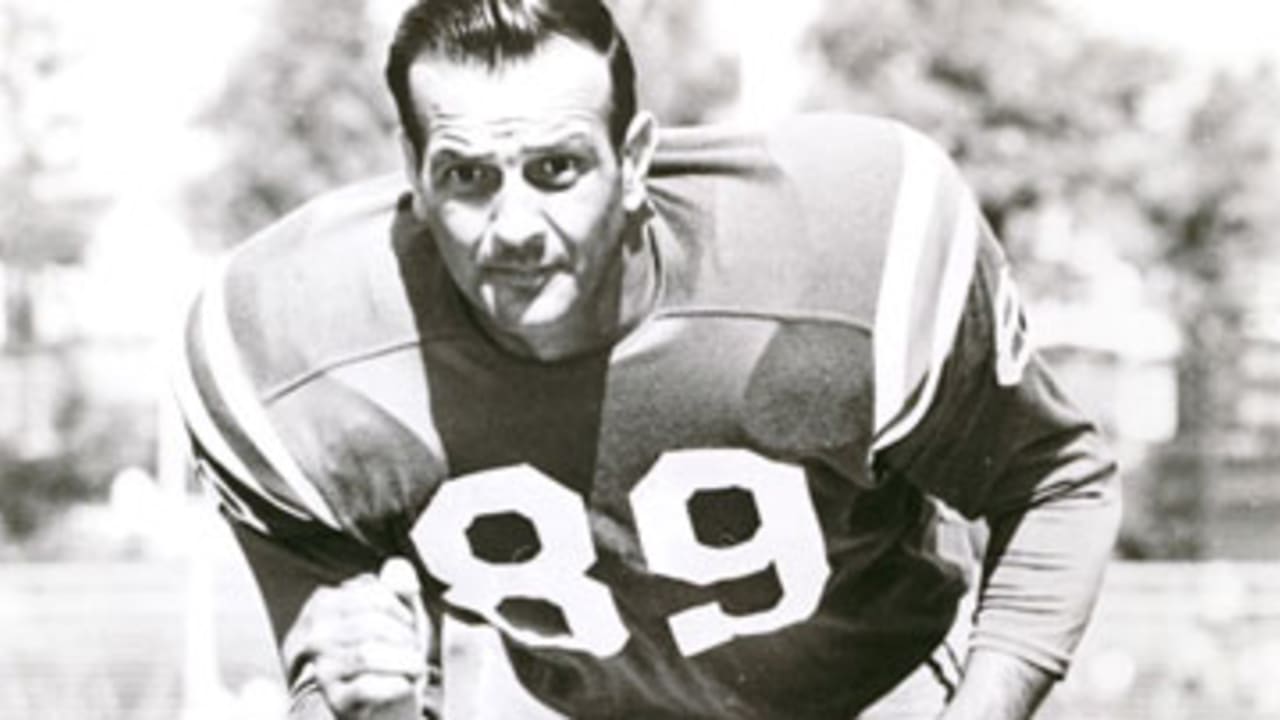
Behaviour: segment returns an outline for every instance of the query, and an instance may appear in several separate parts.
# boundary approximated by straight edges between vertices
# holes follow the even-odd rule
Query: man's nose
[[[513,183],[516,187],[505,188],[495,207],[491,231],[497,252],[507,254],[515,252],[527,259],[536,260],[543,253],[545,242],[545,225],[536,201],[535,193],[530,188],[518,187],[519,183]]]

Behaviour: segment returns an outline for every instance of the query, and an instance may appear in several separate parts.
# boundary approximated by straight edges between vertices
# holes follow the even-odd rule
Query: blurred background
[[[640,64],[641,94],[665,123],[765,122],[802,109],[839,109],[893,115],[929,133],[955,154],[1016,265],[1036,341],[1118,446],[1125,466],[1127,518],[1098,614],[1071,675],[1042,712],[1044,718],[1280,718],[1280,563],[1280,99],[1279,8],[1263,0],[904,0],[892,3],[869,0],[611,0]],[[182,440],[166,390],[164,370],[181,313],[211,259],[315,192],[398,166],[393,110],[379,77],[387,37],[406,0],[222,0],[0,0],[0,603],[0,718],[279,718],[284,692],[254,588],[210,503],[182,475]]]

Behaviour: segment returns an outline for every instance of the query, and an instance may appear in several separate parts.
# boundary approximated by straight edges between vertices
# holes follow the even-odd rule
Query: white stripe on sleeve
[[[976,267],[979,220],[976,202],[967,191],[959,204],[954,232],[948,251],[943,279],[937,302],[930,353],[930,361],[925,380],[925,385],[908,413],[890,427],[877,434],[872,450],[876,451],[893,444],[904,437],[918,425],[933,402],[943,373],[943,366],[953,347]]]
[[[235,421],[265,460],[315,519],[336,530],[339,524],[330,507],[305,475],[277,433],[245,373],[231,333],[226,310],[225,283],[225,265],[206,288],[199,325],[202,332],[211,371],[217,389]]]
[[[886,255],[882,282],[878,296],[874,323],[875,429],[878,436],[902,410],[909,386],[908,361],[911,335],[910,320],[916,288],[916,278],[931,220],[940,168],[926,140],[915,132],[903,127],[900,134],[903,144],[903,168]]]

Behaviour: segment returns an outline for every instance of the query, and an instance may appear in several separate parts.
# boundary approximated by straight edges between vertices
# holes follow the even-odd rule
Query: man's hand
[[[1054,679],[1050,674],[1022,660],[1000,652],[988,650],[976,650],[970,655],[962,680],[955,697],[938,720],[1028,720],[1053,684]]]
[[[309,666],[314,682],[339,720],[416,720],[421,717],[418,694],[427,670],[426,659],[430,628],[421,611],[418,582],[411,564],[395,557],[385,564],[380,577],[365,573],[336,586],[317,589],[303,607],[283,646],[284,660],[290,669]]]

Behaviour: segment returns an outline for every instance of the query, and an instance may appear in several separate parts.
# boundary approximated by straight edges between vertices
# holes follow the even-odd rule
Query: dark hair
[[[420,158],[425,145],[425,131],[414,108],[409,81],[409,68],[422,54],[433,53],[458,62],[479,62],[490,68],[530,57],[555,34],[578,41],[600,52],[608,62],[612,85],[612,98],[609,120],[610,137],[616,147],[620,146],[636,110],[635,71],[630,52],[608,9],[598,0],[418,0],[403,14],[389,51],[384,75],[395,101],[401,124]]]

